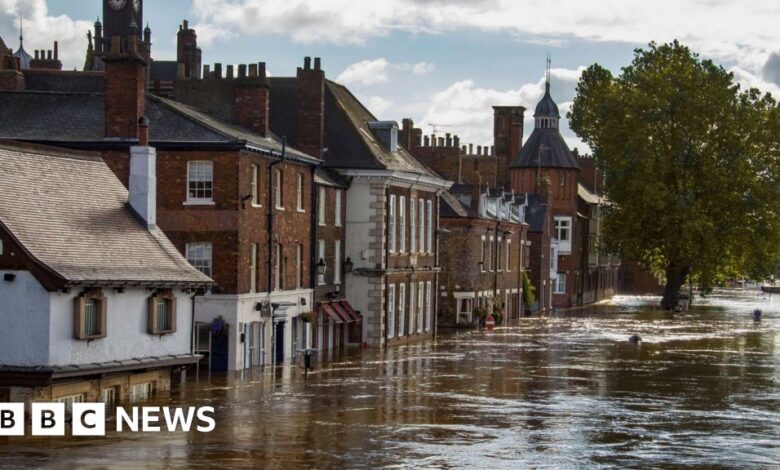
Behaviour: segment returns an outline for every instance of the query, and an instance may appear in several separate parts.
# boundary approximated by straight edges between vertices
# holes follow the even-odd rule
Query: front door
[[[275,324],[275,331],[274,358],[274,364],[282,364],[284,361],[284,355],[285,345],[284,341],[285,333],[285,322],[282,321]]]
[[[244,368],[248,369],[254,367],[255,348],[254,341],[255,343],[254,333],[255,323],[244,323]]]

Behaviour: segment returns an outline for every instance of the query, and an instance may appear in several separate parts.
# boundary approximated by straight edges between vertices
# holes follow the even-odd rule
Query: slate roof
[[[158,228],[147,230],[127,207],[128,192],[107,165],[97,156],[36,147],[30,148],[0,142],[0,223],[19,243],[35,262],[49,269],[68,284],[145,284],[165,286],[184,285],[210,285],[212,281],[189,264]]]
[[[76,93],[103,93],[105,89],[105,78],[103,73],[97,72],[81,72],[59,71],[41,70],[32,69],[24,71],[25,79],[25,90],[31,91],[71,92]]]
[[[477,218],[478,216],[472,209],[461,202],[452,194],[446,191],[441,193],[440,217],[447,218]]]
[[[440,178],[437,174],[418,161],[411,153],[400,145],[396,153],[391,152],[376,136],[367,123],[379,121],[347,88],[330,80],[326,80],[325,89],[325,141],[324,146],[328,149],[323,158],[327,167],[343,169],[369,169],[402,171]],[[291,145],[297,145],[297,130],[298,116],[297,77],[270,77],[269,82],[271,91],[270,102],[271,116],[270,125],[275,134],[286,136]]]
[[[546,84],[545,94],[537,105],[535,109],[534,117],[538,118],[541,117],[547,117],[560,118],[558,106],[552,98],[550,92],[550,84],[548,80]]]
[[[1,36],[0,38],[0,55],[9,54],[10,52],[10,50],[6,45]]]
[[[544,227],[544,219],[547,214],[548,206],[542,204],[541,196],[537,194],[528,194],[528,205],[526,208],[526,221],[529,225],[529,232],[542,232]]]
[[[330,169],[320,167],[315,170],[315,184],[340,188],[345,189],[349,189],[349,183],[341,175]]]
[[[531,167],[580,169],[578,162],[572,153],[558,130],[554,129],[536,128],[532,133],[521,150],[512,161],[511,168],[524,168]]]
[[[169,81],[167,82],[175,81],[177,77],[178,65],[176,61],[157,61],[153,60],[150,64],[149,73],[150,81],[153,82],[157,80],[164,82]]]

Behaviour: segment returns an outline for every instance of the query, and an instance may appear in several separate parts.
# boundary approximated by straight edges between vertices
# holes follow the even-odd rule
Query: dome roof
[[[549,168],[580,169],[577,159],[571,152],[559,131],[556,129],[547,128],[549,129],[535,129],[522,148],[512,161],[511,168]]]
[[[559,108],[550,95],[550,85],[549,80],[545,86],[546,88],[545,93],[541,101],[537,104],[534,115],[535,118],[543,117],[560,119]]]
[[[23,71],[30,68],[30,64],[33,58],[30,54],[25,51],[22,45],[20,45],[19,49],[12,55],[19,59],[20,67]]]

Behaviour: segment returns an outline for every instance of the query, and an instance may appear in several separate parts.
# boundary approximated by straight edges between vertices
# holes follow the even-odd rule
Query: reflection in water
[[[254,371],[241,377],[214,376],[192,383],[170,399],[176,405],[217,407],[217,431],[210,433],[111,434],[105,438],[0,440],[0,464],[62,467],[160,465],[187,467],[220,465],[289,468],[370,467],[485,468],[619,466],[771,467],[780,463],[780,356],[774,347],[780,337],[780,308],[767,298],[722,293],[698,304],[688,316],[677,317],[643,307],[647,300],[620,297],[611,305],[553,317],[526,319],[518,327],[443,336],[433,343],[357,353],[320,366],[304,381],[299,370]],[[750,313],[759,304],[764,310],[763,322],[754,325]],[[636,346],[627,339],[636,332],[644,340]]]

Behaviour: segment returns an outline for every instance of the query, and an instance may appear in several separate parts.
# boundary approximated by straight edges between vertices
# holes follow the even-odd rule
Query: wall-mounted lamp
[[[318,275],[324,275],[327,269],[327,266],[324,261],[321,257],[316,265],[316,271]]]

